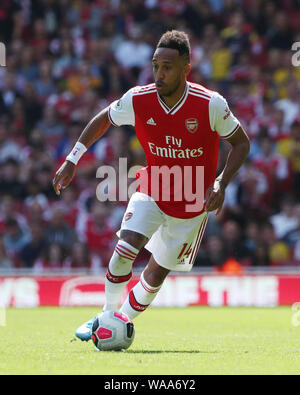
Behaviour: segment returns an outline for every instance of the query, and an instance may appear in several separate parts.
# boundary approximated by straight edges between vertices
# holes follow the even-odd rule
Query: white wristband
[[[77,142],[70,153],[69,154],[66,158],[66,159],[76,165],[80,159],[87,150],[87,148],[82,143],[78,142]]]

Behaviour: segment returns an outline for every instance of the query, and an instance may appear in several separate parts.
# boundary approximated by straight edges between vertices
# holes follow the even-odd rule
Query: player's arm
[[[232,137],[228,138],[227,140],[231,145],[231,149],[228,155],[225,166],[223,170],[220,175],[216,179],[214,185],[209,188],[207,193],[206,206],[206,211],[212,211],[217,210],[215,215],[218,215],[222,208],[225,196],[225,190],[229,183],[233,178],[245,161],[248,155],[250,148],[250,144],[249,139],[242,127],[240,126]]]
[[[238,171],[245,161],[249,153],[250,148],[250,144],[249,139],[243,128],[240,126],[235,134],[231,137],[226,140],[231,144],[231,149],[228,155],[226,163],[224,168],[222,172],[216,179],[220,184],[221,188],[225,189]]]
[[[135,120],[132,102],[132,90],[130,90],[124,94],[120,100],[114,102],[98,114],[87,124],[74,147],[63,164],[58,170],[53,180],[53,186],[57,195],[60,195],[60,190],[66,188],[72,180],[75,174],[77,164],[82,156],[93,143],[103,136],[111,124],[115,126],[128,125],[134,126]]]
[[[247,158],[250,148],[250,144],[249,139],[239,122],[231,112],[225,99],[220,95],[215,95],[210,103],[210,121],[212,129],[216,131],[220,136],[228,141],[231,145],[231,149],[228,155],[225,166],[221,174],[216,179],[213,185],[208,188],[206,192],[206,211],[212,211],[217,210],[215,215],[218,215],[222,208],[225,196],[225,190],[229,183]]]
[[[53,187],[57,195],[60,195],[60,190],[67,187],[70,183],[75,175],[76,167],[78,162],[81,157],[93,143],[103,136],[111,124],[108,115],[109,107],[107,107],[94,117],[87,125],[84,129],[74,147],[62,165],[57,171],[53,180]]]
[[[87,149],[95,142],[104,135],[107,130],[111,124],[108,114],[109,112],[109,107],[106,107],[89,122],[79,137],[78,142],[84,145]]]

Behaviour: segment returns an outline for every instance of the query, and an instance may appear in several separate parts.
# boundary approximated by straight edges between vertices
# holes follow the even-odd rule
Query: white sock
[[[123,240],[119,240],[116,246],[113,254],[109,263],[108,269],[106,274],[105,283],[105,291],[106,303],[104,307],[103,306],[103,311],[112,310],[117,310],[122,295],[124,290],[132,275],[132,266],[135,259],[139,251],[135,248]]]
[[[133,287],[124,303],[121,308],[120,311],[128,315],[129,319],[133,319],[136,317],[148,307],[152,302],[160,289],[162,284],[157,287],[151,287],[145,280],[142,272],[139,282]]]

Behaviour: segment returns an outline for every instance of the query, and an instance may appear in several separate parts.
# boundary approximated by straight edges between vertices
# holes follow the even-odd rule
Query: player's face
[[[153,68],[154,79],[156,84],[157,92],[162,96],[170,96],[177,91],[177,90],[186,79],[187,75],[190,70],[190,66],[187,62],[185,56],[180,56],[178,51],[174,49],[166,48],[157,48],[153,56],[152,62]]]

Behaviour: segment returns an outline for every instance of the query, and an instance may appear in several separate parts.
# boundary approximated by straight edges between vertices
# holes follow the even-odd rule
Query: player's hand
[[[216,214],[217,216],[220,212],[222,208],[225,196],[225,190],[222,186],[220,182],[216,179],[214,183],[207,189],[205,199],[206,202],[205,209],[208,212],[216,210]]]
[[[69,185],[75,175],[76,165],[69,161],[65,161],[62,165],[57,171],[55,176],[52,182],[53,183],[53,187],[57,195],[60,195],[60,190],[65,188]]]

